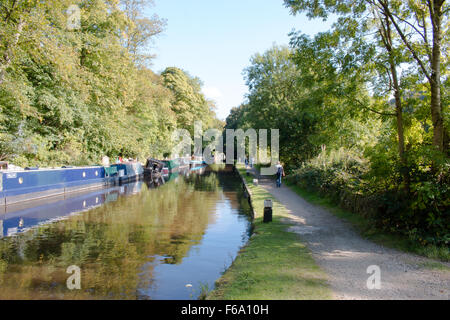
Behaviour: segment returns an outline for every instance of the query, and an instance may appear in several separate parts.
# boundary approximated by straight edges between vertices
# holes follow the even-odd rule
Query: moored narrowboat
[[[166,167],[164,162],[153,158],[148,158],[146,164],[144,168],[144,177],[149,180],[150,180],[156,183],[164,182],[163,176],[168,173],[168,168]]]
[[[105,171],[104,167],[95,166],[91,167],[65,168],[50,169],[16,170],[0,171],[0,205],[5,205],[52,196],[58,195],[80,190],[103,187],[105,184]]]
[[[46,169],[34,168],[29,168],[17,170],[11,170],[7,168],[0,169],[0,206],[5,206],[25,201],[35,200],[40,198],[56,196],[78,191],[96,188],[102,188],[109,185],[115,185],[140,180],[143,176],[143,168],[141,164],[137,162],[129,162],[127,163],[115,164],[109,167],[96,166],[86,167],[67,167]]]
[[[169,173],[173,173],[178,172],[178,171],[180,168],[180,159],[176,158],[178,159],[166,160],[162,160],[167,168],[168,168],[169,172]]]
[[[117,173],[119,184],[127,183],[130,182],[137,181],[143,178],[144,174],[144,170],[142,164],[138,162],[127,162],[123,163],[119,163],[110,166],[117,169]]]
[[[180,166],[180,170],[185,170],[190,168],[190,158],[188,157],[183,157],[185,158],[180,158],[179,160]]]
[[[158,173],[161,173],[163,168],[164,168],[165,164],[164,162],[153,158],[148,158],[144,167],[144,176],[147,177],[151,177]]]

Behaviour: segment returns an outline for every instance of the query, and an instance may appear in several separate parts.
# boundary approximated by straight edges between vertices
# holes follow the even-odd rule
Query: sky
[[[283,4],[283,0],[155,0],[155,5],[144,13],[147,17],[155,14],[167,20],[167,25],[163,34],[157,37],[150,51],[157,56],[153,61],[152,70],[159,73],[167,67],[178,67],[201,79],[203,83],[202,90],[206,97],[216,101],[218,117],[223,120],[227,117],[231,108],[239,106],[244,101],[247,90],[242,72],[250,63],[250,57],[256,53],[262,53],[268,49],[274,44],[281,45],[287,45],[289,41],[288,33],[294,29],[310,35],[329,29],[332,22],[324,22],[320,20],[310,20],[304,15],[292,16],[287,8]]]

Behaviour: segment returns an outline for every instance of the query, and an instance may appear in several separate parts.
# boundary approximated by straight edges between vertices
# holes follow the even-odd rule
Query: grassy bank
[[[251,183],[252,178],[245,176],[245,168],[239,167],[241,174],[247,181],[252,197],[252,204],[255,212],[254,233],[247,244],[241,251],[231,266],[217,282],[215,290],[208,294],[207,299],[222,299],[226,300],[241,299],[330,299],[332,294],[326,283],[326,274],[316,265],[309,251],[296,233],[286,232],[290,224],[286,222],[290,216],[286,209],[267,192],[263,188],[256,186]],[[273,199],[273,222],[265,225],[262,221],[264,199]]]
[[[440,247],[432,245],[423,246],[416,241],[413,241],[403,236],[381,232],[373,227],[373,223],[360,215],[342,209],[329,198],[323,197],[316,193],[305,190],[297,185],[288,183],[287,185],[295,192],[310,203],[324,207],[330,212],[340,218],[350,222],[361,235],[366,238],[379,244],[402,251],[418,254],[429,258],[436,259],[447,262],[450,261],[450,248]],[[436,262],[433,268],[446,268],[446,266]]]

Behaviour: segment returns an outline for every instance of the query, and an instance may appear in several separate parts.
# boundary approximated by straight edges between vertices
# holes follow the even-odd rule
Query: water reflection
[[[134,183],[126,185],[93,191],[76,193],[43,199],[35,201],[16,204],[5,207],[0,207],[5,211],[4,215],[0,213],[0,237],[7,236],[11,236],[21,232],[27,231],[31,228],[66,218],[73,214],[88,210],[99,206],[106,202],[116,201],[119,195],[135,194],[141,191],[143,181]]]
[[[237,177],[227,174],[211,172],[202,175],[191,173],[188,177],[179,176],[155,189],[152,183],[137,183],[81,195],[31,208],[24,208],[1,215],[0,229],[6,236],[10,233],[17,236],[3,238],[0,242],[0,298],[5,299],[185,299],[196,298],[202,284],[212,288],[215,281],[229,264],[247,238],[249,226],[247,207]],[[70,291],[66,288],[67,268],[70,264],[81,267],[81,290]],[[68,219],[45,225],[39,224],[63,217]],[[18,234],[20,227],[27,232]],[[84,210],[81,214],[72,214]]]

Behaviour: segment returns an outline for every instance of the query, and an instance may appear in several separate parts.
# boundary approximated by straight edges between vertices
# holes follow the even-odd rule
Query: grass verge
[[[435,259],[446,262],[450,261],[450,248],[432,246],[434,245],[424,246],[417,242],[411,240],[406,237],[394,234],[383,233],[379,230],[374,228],[370,221],[359,215],[342,209],[329,198],[320,196],[319,194],[305,190],[297,185],[288,183],[287,185],[295,192],[310,203],[324,207],[336,216],[351,223],[362,236],[376,243],[402,251],[417,254],[428,258]],[[436,261],[432,269],[448,269],[448,267]]]
[[[252,204],[255,212],[254,231],[246,246],[242,248],[234,262],[217,282],[214,290],[208,294],[207,299],[235,300],[239,299],[248,300],[259,300],[263,299],[274,300],[284,299],[288,300],[307,299],[332,299],[332,294],[326,282],[326,275],[318,266],[313,259],[311,253],[297,235],[286,230],[289,226],[283,219],[289,217],[287,210],[263,188],[256,186],[251,183],[252,178],[246,176],[244,167],[238,167],[240,173],[247,181],[252,197]],[[264,199],[273,199],[273,222],[264,224],[262,220]]]

